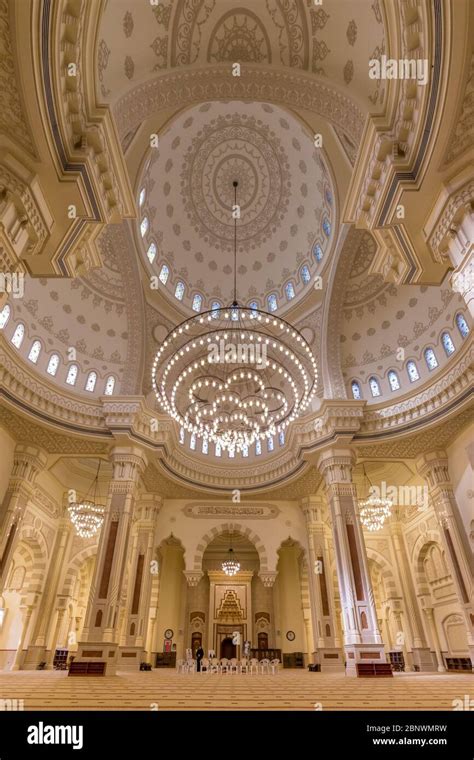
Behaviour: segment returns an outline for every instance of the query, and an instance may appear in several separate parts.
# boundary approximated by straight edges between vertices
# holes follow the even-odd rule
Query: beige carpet
[[[322,710],[452,710],[454,698],[464,700],[464,695],[474,696],[474,678],[469,674],[396,674],[393,678],[379,679],[360,679],[346,677],[342,674],[329,675],[292,670],[281,671],[276,675],[236,675],[178,674],[173,670],[158,670],[150,672],[124,673],[109,678],[69,677],[65,672],[49,671],[25,671],[0,673],[0,699],[24,699],[24,710],[203,710],[315,710],[321,705]]]

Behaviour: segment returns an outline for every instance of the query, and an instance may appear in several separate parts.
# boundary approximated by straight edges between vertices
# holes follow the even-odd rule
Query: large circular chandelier
[[[198,438],[213,442],[222,449],[233,453],[240,452],[258,440],[263,440],[283,431],[308,408],[317,386],[317,365],[311,349],[299,331],[283,319],[263,310],[239,305],[236,286],[236,219],[234,233],[234,299],[231,305],[196,314],[175,327],[164,340],[155,357],[152,370],[152,384],[160,406],[179,426]],[[235,197],[237,185],[234,181]]]

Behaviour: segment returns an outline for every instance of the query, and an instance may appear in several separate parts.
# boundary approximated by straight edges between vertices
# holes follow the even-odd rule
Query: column
[[[302,606],[300,578],[298,556],[300,550],[297,544],[289,540],[282,545],[279,550],[278,573],[280,626],[281,632],[282,653],[305,652],[305,630]],[[294,638],[290,639],[286,636],[289,631],[293,632]]]
[[[447,561],[456,591],[460,607],[462,611],[465,623],[471,662],[474,670],[474,614],[472,572],[472,561],[462,525],[449,473],[447,453],[443,451],[433,451],[422,456],[417,463],[418,472],[426,479],[430,496],[440,528],[440,532]]]
[[[23,648],[26,641],[32,615],[35,608],[35,603],[27,603],[21,607],[23,620],[22,630],[16,653],[13,663],[12,662],[11,670],[20,670],[22,665],[23,655]]]
[[[403,597],[404,606],[406,610],[406,626],[410,641],[413,659],[413,666],[420,671],[432,671],[434,667],[430,648],[425,639],[422,620],[411,572],[408,556],[403,535],[403,527],[398,515],[395,510],[393,518],[389,522],[390,537],[395,557],[394,566],[397,570]]]
[[[12,473],[8,488],[1,508],[2,522],[0,534],[0,593],[3,591],[10,563],[18,542],[21,525],[28,501],[33,497],[36,477],[46,467],[47,459],[46,454],[36,447],[18,444],[15,449]]]
[[[438,672],[445,672],[445,670],[439,638],[434,617],[434,611],[432,606],[430,606],[430,600],[424,598],[422,599],[423,607],[423,611],[426,617],[428,629],[431,637],[433,649],[435,652],[438,664],[437,667]]]
[[[326,535],[325,533],[324,508],[322,498],[314,496],[309,496],[302,501],[302,507],[306,520],[309,554],[308,580],[310,595],[314,662],[319,662],[322,671],[344,671],[344,660],[339,639],[337,635],[336,616]]]
[[[111,453],[113,474],[108,493],[105,517],[99,541],[98,551],[82,635],[83,639],[79,644],[76,661],[107,662],[106,675],[113,675],[122,665],[119,649],[119,615],[124,572],[126,563],[133,511],[140,476],[146,465],[146,459],[143,451],[138,447],[126,447],[116,446]]]
[[[44,590],[40,603],[39,609],[30,645],[23,665],[24,669],[36,669],[37,664],[41,661],[46,661],[51,665],[55,651],[47,652],[48,636],[51,630],[55,612],[58,606],[56,597],[64,576],[66,565],[65,559],[69,554],[74,531],[72,524],[68,517],[64,514],[59,521],[51,560],[48,568]]]
[[[176,644],[176,658],[182,658],[184,654],[180,649],[184,649],[182,637],[178,639],[179,631],[182,627],[181,623],[182,593],[184,582],[183,572],[184,568],[183,548],[179,540],[172,535],[160,546],[161,557],[160,578],[160,585],[156,628],[157,632],[157,652],[163,651],[165,636],[165,631],[172,631],[172,636],[167,640],[172,644]]]
[[[135,509],[135,519],[133,541],[130,562],[130,575],[128,584],[124,631],[123,635],[124,641],[120,647],[122,668],[126,670],[128,664],[132,670],[145,659],[145,649],[149,615],[152,574],[152,562],[155,543],[155,534],[158,514],[161,507],[161,498],[151,495],[139,497]],[[136,652],[136,657],[131,657],[125,653]]]
[[[344,647],[346,658],[346,674],[357,675],[356,663],[386,663],[384,647],[378,625],[373,591],[369,574],[365,546],[358,510],[356,487],[352,480],[352,470],[355,460],[355,454],[349,449],[330,448],[322,452],[319,457],[318,466],[325,479],[332,520],[333,533],[344,625]]]

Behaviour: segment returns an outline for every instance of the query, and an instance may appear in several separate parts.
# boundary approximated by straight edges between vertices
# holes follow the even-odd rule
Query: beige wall
[[[474,548],[474,543],[470,536],[474,531],[473,523],[474,519],[474,479],[473,475],[474,461],[474,422],[461,433],[447,450],[450,474],[457,503],[466,535],[470,541],[471,548]]]

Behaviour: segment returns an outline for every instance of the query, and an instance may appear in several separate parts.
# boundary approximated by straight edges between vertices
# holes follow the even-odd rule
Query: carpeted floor
[[[122,673],[113,677],[68,677],[66,672],[50,671],[23,671],[0,673],[0,699],[23,699],[25,710],[220,710],[375,710],[451,710],[455,699],[464,700],[466,694],[474,697],[474,677],[470,674],[395,674],[393,678],[367,679],[347,677],[342,674],[329,675],[292,670],[282,670],[276,675],[235,675],[179,674],[172,670],[163,669],[150,672]]]

